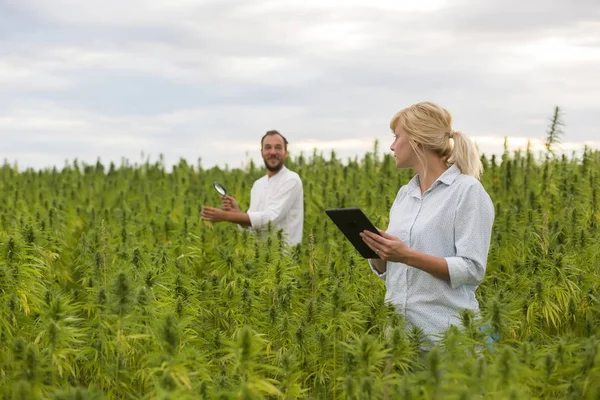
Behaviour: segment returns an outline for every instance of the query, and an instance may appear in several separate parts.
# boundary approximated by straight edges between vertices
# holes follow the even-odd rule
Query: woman
[[[369,260],[371,267],[386,283],[386,301],[391,302],[404,317],[407,324],[420,327],[430,340],[434,341],[451,325],[460,325],[460,313],[466,308],[478,314],[479,306],[474,293],[484,277],[494,216],[493,203],[478,179],[483,169],[476,146],[463,133],[452,130],[452,117],[448,111],[430,102],[422,102],[401,110],[392,119],[390,125],[395,137],[390,148],[394,154],[397,168],[412,168],[417,173],[407,185],[401,187],[391,208],[388,229],[381,236],[365,231],[360,236],[381,258]]]

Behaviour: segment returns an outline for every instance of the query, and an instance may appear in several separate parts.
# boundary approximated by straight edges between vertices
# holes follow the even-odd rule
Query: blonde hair
[[[419,160],[425,165],[423,154],[423,150],[428,150],[433,152],[443,159],[447,164],[455,164],[461,172],[479,179],[483,169],[478,150],[474,143],[463,133],[452,129],[452,116],[447,110],[431,102],[420,102],[404,109],[395,114],[390,123],[390,127],[394,132],[399,125],[406,132],[408,141],[415,152]]]

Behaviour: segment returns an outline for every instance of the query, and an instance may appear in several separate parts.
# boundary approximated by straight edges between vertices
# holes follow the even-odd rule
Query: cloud
[[[600,65],[600,11],[597,1],[583,0],[575,7],[564,0],[492,3],[432,0],[410,1],[259,0],[250,2],[239,0],[199,1],[117,0],[91,4],[67,0],[11,0],[0,8],[0,34],[0,135],[5,141],[0,157],[20,157],[27,165],[44,166],[49,158],[39,154],[52,154],[59,158],[107,158],[136,157],[141,150],[155,156],[164,152],[170,159],[202,157],[204,163],[235,163],[253,151],[255,141],[268,129],[280,129],[299,150],[315,146],[326,150],[336,145],[346,156],[370,150],[375,139],[388,140],[388,121],[401,108],[424,99],[439,102],[453,113],[456,128],[478,137],[496,137],[485,144],[492,152],[500,149],[504,137],[543,138],[554,105],[564,107],[565,141],[579,145],[596,139],[600,82],[596,78]]]

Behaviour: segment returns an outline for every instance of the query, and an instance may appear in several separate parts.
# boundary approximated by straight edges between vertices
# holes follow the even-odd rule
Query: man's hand
[[[201,216],[204,221],[219,222],[224,221],[238,224],[244,227],[251,226],[251,222],[248,214],[240,211],[227,211],[220,209],[206,206],[202,206],[201,211]]]
[[[385,261],[400,262],[406,263],[406,259],[410,254],[412,250],[402,241],[396,237],[389,234],[379,229],[378,230],[381,236],[365,230],[360,234],[364,242],[379,255],[380,258]]]
[[[201,218],[207,221],[217,222],[224,221],[225,219],[225,213],[223,210],[216,208],[206,206],[202,206],[201,213]]]
[[[223,195],[222,197],[221,195],[222,201],[222,210],[226,211],[235,212],[241,212],[241,211],[237,202],[233,197],[227,195]]]

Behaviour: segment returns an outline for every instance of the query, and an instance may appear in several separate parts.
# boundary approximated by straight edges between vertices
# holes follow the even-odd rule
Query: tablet
[[[376,228],[360,208],[340,208],[336,209],[327,209],[325,212],[361,255],[363,258],[372,258],[376,259],[381,258],[360,238],[360,233],[366,230],[379,234]]]

